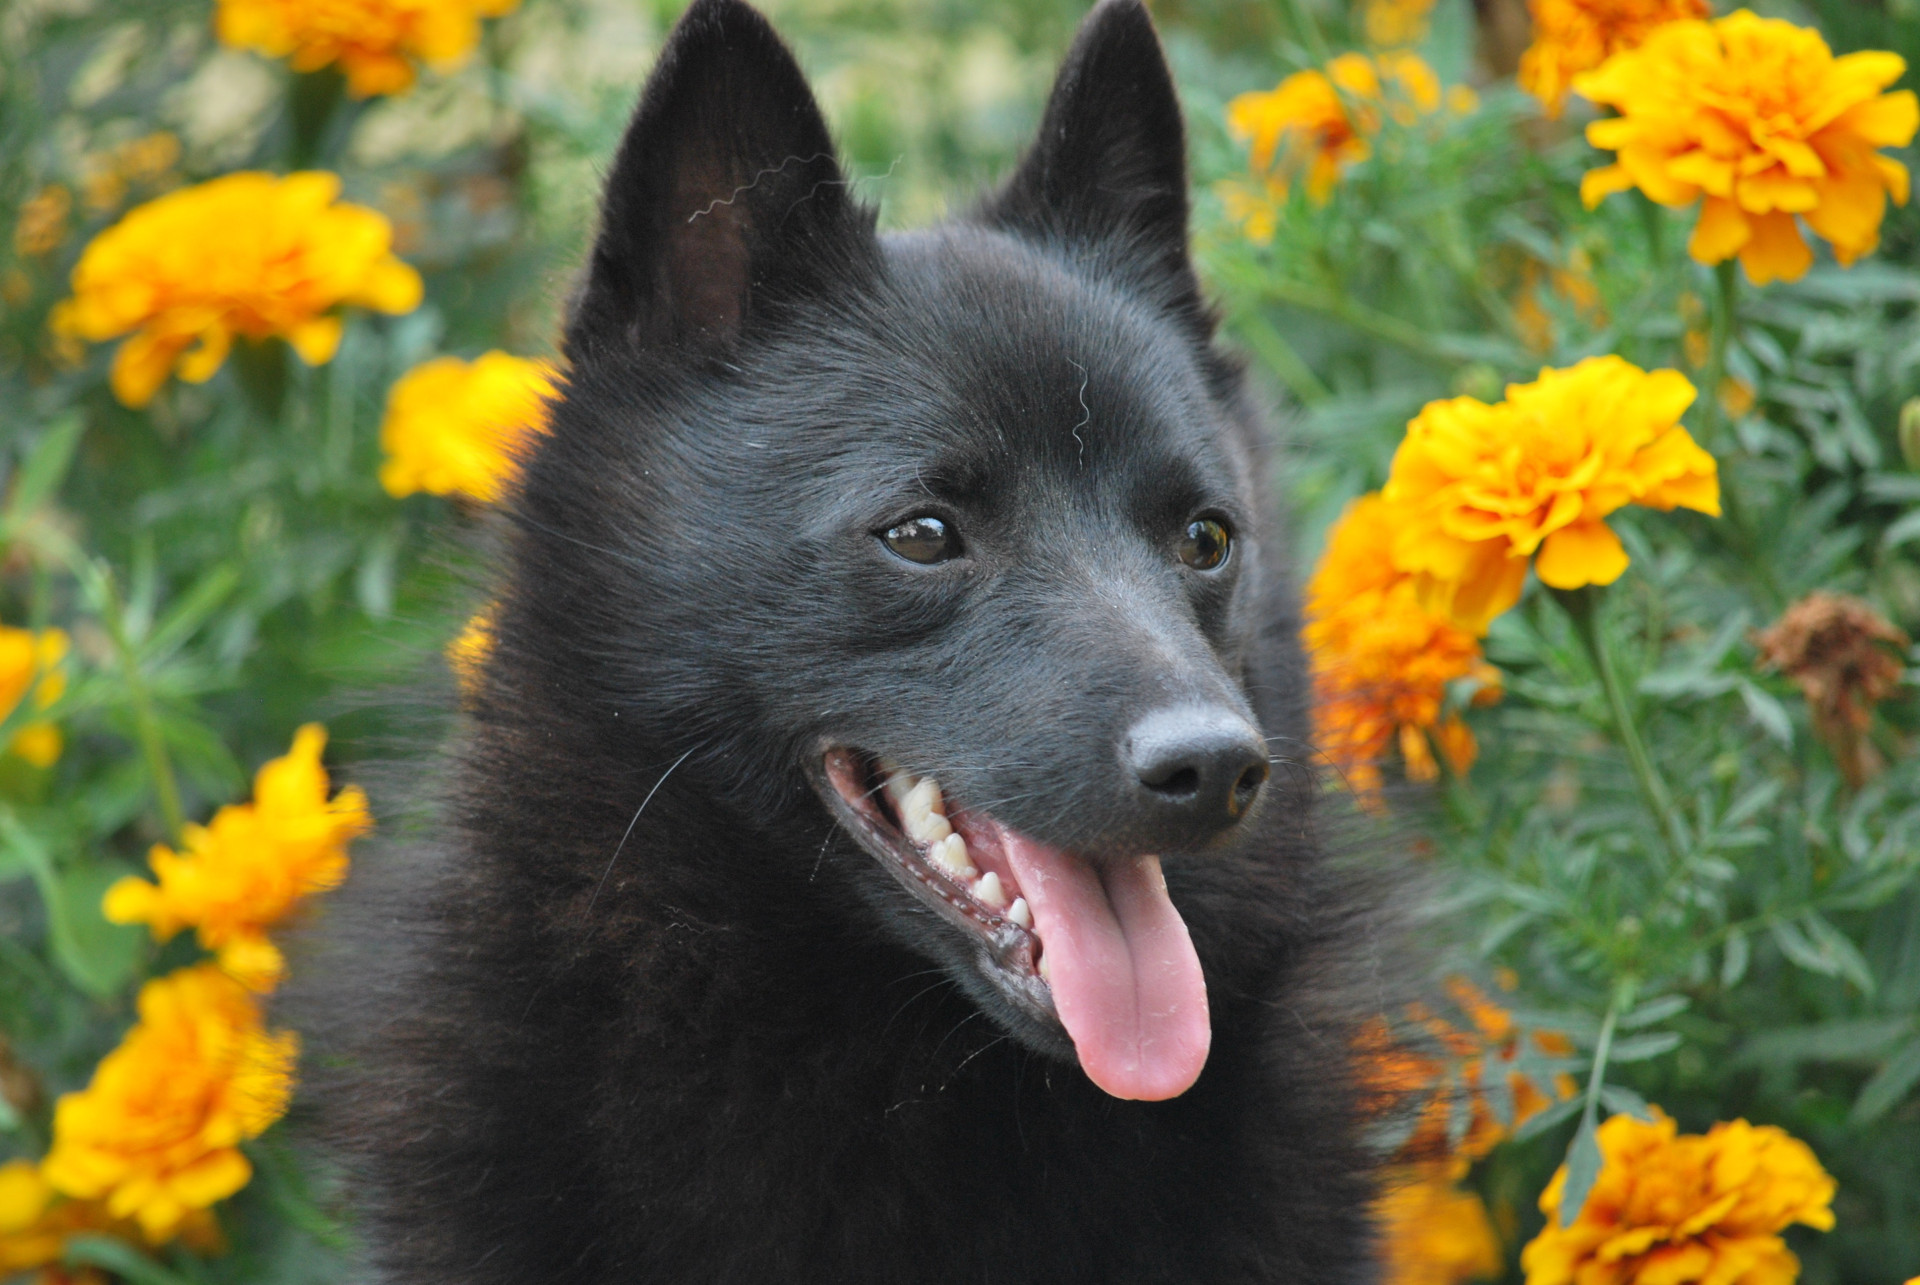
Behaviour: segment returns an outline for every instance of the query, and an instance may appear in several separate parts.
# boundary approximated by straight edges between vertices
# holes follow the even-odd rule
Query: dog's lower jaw
[[[1043,844],[988,816],[960,811],[948,817],[936,782],[915,778],[890,763],[842,746],[829,746],[817,758],[816,786],[836,817],[910,894],[958,931],[973,956],[955,980],[1014,1033],[1048,1053],[1067,1052],[1098,1087],[1115,1097],[1156,1100],[1182,1095],[1199,1076],[1211,1046],[1211,1026],[1205,980],[1184,921],[1170,900],[1157,857],[1141,855],[1095,862]]]

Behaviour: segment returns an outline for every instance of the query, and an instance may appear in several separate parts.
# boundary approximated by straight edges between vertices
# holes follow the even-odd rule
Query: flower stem
[[[1709,346],[1707,361],[1703,372],[1702,409],[1703,438],[1710,448],[1718,444],[1726,429],[1726,419],[1721,403],[1720,389],[1726,377],[1726,355],[1735,326],[1738,303],[1737,260],[1730,258],[1715,266],[1716,292],[1710,313]]]
[[[1573,590],[1549,590],[1570,618],[1600,680],[1621,743],[1645,805],[1652,814],[1674,867],[1684,862],[1687,846],[1681,834],[1668,790],[1642,740],[1626,692],[1597,623],[1600,587],[1592,585]]]
[[[98,609],[121,667],[136,725],[136,732],[154,787],[157,801],[170,839],[178,843],[183,830],[184,816],[177,785],[151,695],[138,656],[126,628],[124,608],[110,570],[96,562],[90,565],[85,579],[91,582]]]
[[[1261,290],[1266,299],[1333,318],[1368,336],[1397,346],[1416,356],[1449,370],[1464,364],[1464,359],[1450,351],[1419,326],[1309,284],[1281,279],[1261,282]]]

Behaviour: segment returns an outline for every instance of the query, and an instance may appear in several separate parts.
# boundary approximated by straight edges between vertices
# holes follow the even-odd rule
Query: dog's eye
[[[1189,524],[1178,546],[1178,555],[1183,563],[1197,570],[1212,571],[1223,565],[1227,559],[1231,548],[1231,533],[1221,521],[1203,517]]]
[[[925,516],[911,519],[881,533],[881,539],[892,552],[912,562],[923,564],[934,564],[957,557],[961,549],[958,536],[948,524],[937,518]]]

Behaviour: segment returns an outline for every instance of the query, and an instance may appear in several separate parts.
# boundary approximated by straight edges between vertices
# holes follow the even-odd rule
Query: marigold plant
[[[253,995],[214,965],[199,965],[150,981],[141,989],[137,1005],[139,1021],[97,1067],[87,1089],[62,1096],[55,1109],[52,1146],[41,1168],[51,1187],[73,1198],[102,1201],[111,1217],[135,1220],[148,1239],[157,1243],[177,1235],[191,1215],[236,1192],[250,1180],[252,1169],[237,1144],[257,1136],[286,1112],[298,1042],[290,1032],[268,1033]]]
[[[1391,746],[1399,746],[1409,779],[1425,781],[1439,776],[1434,745],[1456,773],[1466,771],[1477,752],[1473,734],[1447,700],[1450,685],[1465,679],[1478,684],[1474,699],[1483,702],[1499,697],[1499,673],[1484,661],[1477,638],[1421,605],[1413,578],[1395,570],[1389,556],[1395,533],[1394,509],[1376,494],[1352,502],[1329,533],[1327,547],[1307,587],[1307,621],[1301,634],[1313,666],[1316,743],[1362,798],[1373,795],[1380,787],[1379,763]]]
[[[187,926],[195,928],[200,945],[217,952],[220,966],[257,989],[269,989],[282,975],[285,961],[264,930],[287,915],[303,897],[338,886],[348,871],[347,843],[372,827],[363,791],[350,785],[328,800],[329,780],[320,759],[327,735],[319,724],[299,728],[289,753],[264,765],[256,776],[252,802],[221,807],[209,826],[186,826],[182,853],[157,844],[148,856],[156,881],[127,876],[109,888],[103,907],[107,919],[119,923],[145,923],[163,941]]]
[[[1568,1172],[1563,1164],[1539,1199],[1549,1223],[1522,1253],[1527,1285],[1665,1285],[1692,1282],[1732,1285],[1791,1285],[1800,1265],[1779,1234],[1793,1222],[1826,1231],[1835,1224],[1830,1205],[1837,1186],[1806,1145],[1774,1126],[1752,1126],[1743,1119],[1715,1124],[1705,1135],[1678,1135],[1675,1121],[1660,1115],[1648,1123],[1622,1113],[1601,1124],[1597,1133],[1603,1164],[1579,1216],[1569,1226],[1561,1224],[1560,1201]]]
[[[1533,41],[1521,56],[1517,83],[1541,101],[1549,117],[1559,117],[1575,76],[1602,65],[1610,55],[1639,46],[1654,29],[1671,21],[1710,18],[1712,10],[1709,0],[1527,0],[1533,26]]]
[[[66,675],[62,665],[70,646],[65,632],[56,628],[37,632],[0,625],[0,724],[12,717],[30,691],[33,709],[44,710],[54,704],[66,690]],[[60,729],[48,720],[30,720],[14,731],[5,748],[37,767],[48,767],[58,759],[64,745]]]
[[[1227,125],[1234,138],[1249,144],[1251,170],[1268,177],[1282,196],[1292,182],[1304,179],[1310,199],[1323,205],[1329,198],[1344,169],[1372,155],[1370,137],[1380,130],[1383,112],[1404,123],[1440,109],[1442,85],[1430,66],[1411,52],[1388,52],[1373,56],[1347,52],[1331,59],[1324,72],[1313,68],[1290,75],[1272,90],[1240,94],[1227,105]]]
[[[334,173],[311,171],[281,177],[259,172],[240,172],[168,194],[134,209],[88,244],[72,274],[73,296],[56,310],[51,322],[58,333],[98,342],[126,335],[113,360],[112,385],[117,398],[131,407],[145,406],[173,371],[189,382],[204,382],[222,366],[236,334],[255,340],[283,337],[309,365],[330,361],[343,334],[337,307],[357,304],[396,315],[415,308],[423,295],[419,274],[391,253],[391,229],[386,217],[367,207],[337,201],[341,183]]]
[[[335,64],[345,74],[349,92],[357,97],[398,93],[412,87],[421,62],[445,72],[464,62],[479,41],[481,19],[507,14],[520,0],[221,0],[214,19],[218,37],[227,44],[287,59],[295,71],[310,72]]]
[[[1469,396],[1431,402],[1410,422],[1382,495],[1397,509],[1392,558],[1397,568],[1417,577],[1422,603],[1477,634],[1519,598],[1530,559],[1542,583],[1561,589],[1613,582],[1628,565],[1628,555],[1604,518],[1627,504],[1719,514],[1717,464],[1677,422],[1695,396],[1693,384],[1674,370],[1646,372],[1616,356],[1589,358],[1565,370],[1544,370],[1535,382],[1508,386],[1505,400],[1491,405]]]
[[[393,385],[380,432],[381,446],[387,457],[380,471],[380,482],[392,496],[401,497],[421,491],[439,495],[458,495],[484,504],[497,500],[516,466],[517,454],[530,435],[545,431],[548,398],[556,394],[554,366],[491,350],[471,363],[450,355],[432,359],[410,371]]]
[[[1591,207],[1611,193],[1635,187],[1670,208],[1703,202],[1688,249],[1702,263],[1717,264],[1736,254],[1753,283],[1798,279],[1813,261],[1797,219],[1828,241],[1844,266],[1876,248],[1887,197],[1904,205],[1910,188],[1907,167],[1876,149],[1909,144],[1920,124],[1920,103],[1911,90],[1881,93],[1904,73],[1905,61],[1893,53],[1866,51],[1835,58],[1819,31],[1742,10],[1720,20],[1675,22],[1658,28],[1638,47],[1575,79],[1575,90],[1620,114],[1587,127],[1589,142],[1618,154],[1615,163],[1587,174],[1581,197]]]

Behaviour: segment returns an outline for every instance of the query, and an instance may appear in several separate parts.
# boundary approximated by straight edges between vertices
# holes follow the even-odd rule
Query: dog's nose
[[[1133,725],[1124,744],[1124,756],[1138,783],[1138,795],[1149,810],[1191,842],[1199,842],[1234,823],[1250,809],[1269,773],[1265,741],[1246,719],[1229,709],[1215,706],[1185,706],[1155,711]]]

